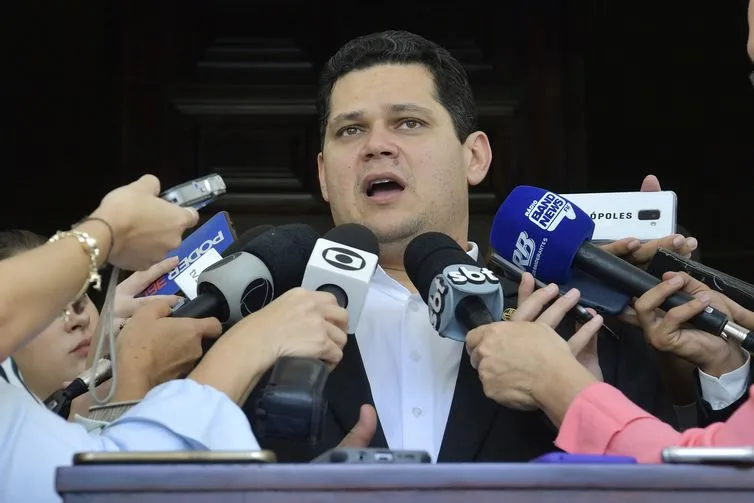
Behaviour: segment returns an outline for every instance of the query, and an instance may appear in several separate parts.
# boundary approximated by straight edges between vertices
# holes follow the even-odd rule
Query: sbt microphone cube
[[[468,265],[450,265],[445,268],[442,273],[437,275],[431,283],[427,302],[431,325],[441,336],[463,342],[470,327],[463,321],[465,316],[457,316],[457,307],[468,297],[475,297],[481,301],[495,320],[501,319],[504,305],[504,300],[502,287],[498,278],[491,270],[483,267]]]
[[[364,305],[370,282],[378,263],[378,255],[336,242],[321,238],[316,243],[307,265],[301,286],[309,290],[330,292],[336,297],[340,306],[347,309],[349,322],[348,333],[354,333]]]

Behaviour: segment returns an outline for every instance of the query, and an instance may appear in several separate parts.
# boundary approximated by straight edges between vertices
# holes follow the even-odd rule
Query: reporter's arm
[[[95,451],[224,450],[258,450],[259,446],[242,411],[222,393],[208,386],[202,386],[190,380],[179,380],[166,383],[154,389],[137,405],[97,435],[89,435],[82,426],[69,423],[38,405],[24,391],[0,381],[0,466],[5,467],[0,473],[0,501],[60,501],[53,488],[56,467],[71,465],[73,455],[78,452]]]
[[[0,277],[4,286],[0,296],[0,361],[6,358],[49,324],[65,307],[82,288],[91,270],[89,253],[75,237],[67,237],[0,261]],[[84,232],[96,240],[99,253],[97,265],[101,266],[109,255],[111,238],[109,229],[101,221],[85,221],[75,229]]]
[[[564,415],[560,431],[555,444],[566,452],[632,456],[642,463],[660,463],[662,449],[671,446],[723,446],[754,445],[754,430],[750,427],[754,417],[754,400],[750,399],[725,423],[717,423],[705,428],[693,428],[680,433],[635,405],[616,389],[604,383],[594,383],[586,388],[575,397]]]

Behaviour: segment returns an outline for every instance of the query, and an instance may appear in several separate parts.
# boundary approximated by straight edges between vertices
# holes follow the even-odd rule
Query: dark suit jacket
[[[468,355],[463,348],[454,395],[438,460],[442,462],[491,461],[512,462],[526,461],[556,449],[553,444],[557,431],[541,412],[522,412],[499,405],[485,396],[477,373],[470,364]],[[329,449],[336,446],[357,422],[361,404],[374,404],[356,339],[353,335],[349,335],[342,360],[328,378],[325,395],[329,403],[321,440],[314,447],[306,443],[262,438],[258,439],[262,447],[277,452],[279,462],[307,462]],[[671,402],[662,389],[653,353],[645,343],[641,332],[625,325],[613,329],[621,337],[618,341],[605,334],[600,334],[599,357],[605,380],[619,389],[638,405],[669,423],[677,424]],[[254,404],[266,382],[266,377],[259,383],[243,409],[254,425]],[[516,306],[517,285],[505,280],[506,307]],[[371,447],[388,447],[380,425],[371,443]],[[572,334],[573,321],[564,320],[562,334]]]

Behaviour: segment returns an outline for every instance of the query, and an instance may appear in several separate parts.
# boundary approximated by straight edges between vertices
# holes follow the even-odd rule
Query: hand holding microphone
[[[616,287],[638,298],[661,282],[648,273],[614,256],[589,242],[594,229],[594,223],[588,215],[557,194],[533,187],[520,186],[515,188],[501,206],[494,220],[490,240],[497,253],[507,258],[543,281],[562,283],[570,279],[572,268],[585,272],[609,285]],[[750,352],[754,350],[754,333],[730,321],[725,314],[709,307],[689,321],[696,327],[725,339],[733,339]],[[680,291],[668,297],[661,306],[667,310],[685,304],[694,298]]]
[[[700,282],[683,273],[665,273],[664,281],[640,297],[634,304],[637,319],[649,343],[658,351],[669,352],[693,364],[709,375],[717,377],[741,367],[746,360],[738,344],[718,338],[711,337],[705,332],[688,327],[687,322],[708,307],[712,306],[729,317],[735,319],[734,312],[739,312],[742,308],[719,292],[713,291]],[[682,291],[695,297],[692,301],[671,309],[662,315],[658,310],[668,297],[678,291]]]
[[[324,397],[324,390],[330,367],[319,358],[283,357],[276,363],[266,386],[257,402],[255,431],[261,436],[302,440],[317,441],[321,434],[327,403]],[[367,227],[356,224],[345,224],[336,227],[316,242],[308,262],[301,285],[304,289],[331,294],[339,306],[347,311],[348,334],[356,330],[370,282],[378,263],[378,245],[376,237]]]

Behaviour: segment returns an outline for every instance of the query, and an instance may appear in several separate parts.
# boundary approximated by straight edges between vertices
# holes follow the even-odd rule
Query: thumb
[[[364,448],[369,445],[376,431],[377,423],[377,416],[376,411],[373,406],[365,404],[361,406],[359,419],[357,423],[344,438],[339,445],[339,447],[349,447]]]
[[[661,187],[658,178],[654,175],[647,175],[644,179],[641,186],[640,191],[643,192],[656,192],[661,191]]]
[[[147,297],[144,299],[149,299],[148,302],[143,303],[135,312],[132,318],[139,319],[150,319],[154,320],[166,317],[171,313],[171,305],[170,301],[163,299],[151,299]]]
[[[160,183],[158,178],[150,174],[146,174],[141,177],[130,185],[138,190],[138,191],[155,196],[159,195],[160,191]]]

